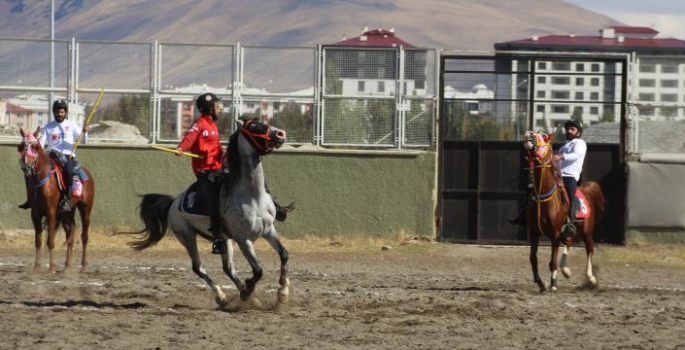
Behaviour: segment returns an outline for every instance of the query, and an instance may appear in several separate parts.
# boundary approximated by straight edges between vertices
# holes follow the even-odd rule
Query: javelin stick
[[[177,154],[177,153],[176,149],[153,145],[150,145],[150,147],[159,150]],[[204,157],[203,156],[187,152],[183,152],[182,155],[195,158],[204,159]]]
[[[104,93],[105,87],[103,86],[95,103],[93,108],[90,112],[88,117],[84,125],[84,128],[89,124],[91,119],[97,110]],[[74,145],[72,152],[72,157],[80,143],[84,134],[84,132],[82,132],[79,136],[75,144]]]

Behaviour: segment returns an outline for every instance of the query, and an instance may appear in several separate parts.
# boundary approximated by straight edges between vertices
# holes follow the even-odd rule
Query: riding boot
[[[276,208],[276,213],[275,218],[277,221],[282,222],[286,220],[288,213],[294,210],[295,206],[294,202],[292,202],[286,206],[284,207],[280,205],[276,199],[272,196],[272,200]]]
[[[210,231],[211,231],[215,238],[214,238],[212,246],[212,254],[217,254],[222,255],[227,253],[227,242],[224,238],[221,233],[221,226],[220,221],[221,221],[220,217],[211,217],[210,221],[211,221]]]
[[[59,208],[60,212],[68,212],[72,210],[71,202],[72,192],[72,186],[71,181],[64,181],[66,182],[65,187],[66,185],[66,192],[63,199],[62,200],[59,205]]]
[[[518,226],[525,228],[527,225],[527,217],[525,208],[521,210],[516,218],[507,220],[510,224]]]
[[[562,227],[562,234],[564,234],[566,239],[574,237],[577,231],[575,226],[575,222],[576,212],[577,211],[575,203],[573,203],[570,210],[569,211],[566,224],[565,223]]]
[[[23,209],[25,210],[30,209],[31,206],[28,200],[22,204],[18,205],[18,208]]]

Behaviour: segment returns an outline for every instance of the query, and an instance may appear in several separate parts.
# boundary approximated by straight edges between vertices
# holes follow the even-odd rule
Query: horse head
[[[524,137],[524,147],[528,152],[528,158],[531,168],[537,168],[545,166],[552,162],[552,149],[550,136],[544,133],[540,132],[527,131]]]
[[[40,133],[40,127],[38,127],[34,133],[26,132],[20,128],[20,132],[22,137],[22,141],[18,146],[18,150],[21,155],[20,162],[23,173],[28,177],[34,174],[40,154],[43,150],[38,140]]]
[[[286,133],[285,131],[262,122],[256,119],[250,119],[241,124],[240,133],[246,138],[257,153],[261,155],[265,155],[282,146],[286,139]]]

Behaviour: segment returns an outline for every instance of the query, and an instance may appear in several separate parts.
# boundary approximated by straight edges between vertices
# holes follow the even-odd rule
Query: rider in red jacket
[[[192,169],[198,179],[198,187],[208,201],[210,209],[210,231],[214,237],[212,253],[217,254],[225,254],[227,249],[226,242],[221,233],[220,190],[220,171],[222,167],[222,151],[218,128],[216,122],[221,112],[221,105],[220,100],[214,93],[206,93],[199,96],[196,101],[196,105],[201,115],[189,128],[176,150],[178,156],[182,155],[184,151],[189,151],[201,157],[192,159]]]

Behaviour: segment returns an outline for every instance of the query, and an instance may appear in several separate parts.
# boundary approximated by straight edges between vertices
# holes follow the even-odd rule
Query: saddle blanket
[[[576,189],[576,199],[577,203],[576,203],[578,210],[576,214],[576,218],[577,220],[584,219],[588,218],[590,216],[591,212],[590,206],[587,200],[584,195],[580,189]]]
[[[197,181],[196,183],[191,184],[184,193],[179,203],[179,209],[182,213],[191,215],[196,216],[200,216],[209,217],[210,209],[207,201],[205,197],[200,190]]]

